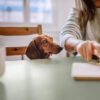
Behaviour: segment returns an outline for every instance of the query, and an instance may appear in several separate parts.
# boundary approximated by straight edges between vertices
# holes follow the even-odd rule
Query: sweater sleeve
[[[68,16],[66,20],[66,22],[64,26],[62,28],[60,34],[60,43],[63,48],[64,46],[66,38],[67,40],[69,37],[73,37],[77,39],[82,39],[82,32],[80,30],[78,22],[77,12],[76,9],[72,8],[74,9],[71,9],[71,11]]]

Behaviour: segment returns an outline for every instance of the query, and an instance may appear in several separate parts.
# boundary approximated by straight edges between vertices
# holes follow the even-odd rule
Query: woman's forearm
[[[68,38],[65,42],[65,49],[70,52],[77,52],[76,46],[84,40],[80,40],[73,38]]]

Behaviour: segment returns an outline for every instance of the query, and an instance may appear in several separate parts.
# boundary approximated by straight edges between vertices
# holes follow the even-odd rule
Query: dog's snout
[[[60,52],[63,48],[59,46],[58,49]]]

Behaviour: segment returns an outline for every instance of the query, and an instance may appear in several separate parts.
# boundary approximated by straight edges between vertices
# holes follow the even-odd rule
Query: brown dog
[[[53,38],[49,36],[45,35],[41,35],[35,38],[33,39],[35,40],[32,40],[27,48],[26,53],[27,57],[31,59],[38,59],[49,58],[51,54],[58,54],[62,49],[62,47],[61,47],[55,43],[53,42]]]

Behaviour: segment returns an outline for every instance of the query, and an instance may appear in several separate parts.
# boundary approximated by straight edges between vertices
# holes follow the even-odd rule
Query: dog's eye
[[[44,44],[48,43],[48,41],[46,40],[44,40],[43,43]]]

